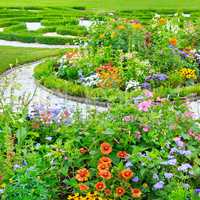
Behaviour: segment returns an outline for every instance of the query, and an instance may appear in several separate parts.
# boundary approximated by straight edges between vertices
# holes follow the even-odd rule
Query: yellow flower
[[[167,22],[167,20],[163,18],[160,18],[159,21],[160,26],[161,25],[165,25]]]
[[[183,78],[188,79],[197,79],[196,72],[194,69],[187,68],[183,68],[180,70],[180,74]]]
[[[100,34],[99,37],[101,39],[102,39],[106,36],[104,34]]]
[[[115,38],[117,35],[117,33],[116,32],[112,32],[111,34],[111,38]]]
[[[139,23],[133,23],[132,26],[134,29],[142,29],[142,25]]]
[[[117,28],[119,30],[124,30],[125,28],[125,26],[123,25],[118,25]]]

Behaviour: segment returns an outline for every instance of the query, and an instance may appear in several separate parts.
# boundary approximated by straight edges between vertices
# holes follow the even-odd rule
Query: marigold
[[[107,165],[109,168],[111,165],[112,161],[109,157],[105,157],[105,156],[101,158],[100,157],[99,164],[103,163]]]
[[[88,170],[85,168],[81,168],[83,169],[79,169],[76,174],[76,179],[81,182],[87,181],[90,174]]]
[[[101,176],[103,178],[108,180],[112,178],[112,174],[107,170],[102,170],[100,171],[99,172],[99,176]]]
[[[135,198],[140,198],[142,194],[141,190],[136,188],[135,188],[131,190],[132,194],[132,197]]]
[[[121,196],[120,197],[124,195],[125,193],[125,189],[122,187],[118,187],[117,186],[116,191],[117,196]]]
[[[129,155],[128,154],[126,151],[119,151],[117,154],[118,157],[121,158],[125,158]]]
[[[101,153],[104,154],[110,154],[112,152],[112,148],[110,144],[105,142],[101,144]]]
[[[123,169],[125,170],[122,170],[120,174],[123,179],[128,180],[133,177],[133,173],[132,170],[128,169]]]
[[[82,185],[79,185],[79,189],[82,191],[85,191],[89,189],[90,188],[86,185],[84,184],[80,184]]]
[[[104,182],[98,182],[98,184],[97,182],[95,186],[97,191],[99,191],[104,190],[106,186]]]
[[[132,23],[132,27],[135,29],[142,29],[142,25],[139,23]]]
[[[170,45],[175,46],[177,45],[177,39],[176,38],[173,38],[169,39],[169,41]]]

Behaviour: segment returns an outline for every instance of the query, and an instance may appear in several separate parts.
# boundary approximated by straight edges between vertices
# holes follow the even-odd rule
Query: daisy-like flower
[[[146,101],[144,101],[138,104],[138,108],[140,111],[147,112],[150,107],[151,107],[152,103],[152,101],[150,100]]]
[[[85,191],[89,189],[89,187],[88,186],[84,184],[80,184],[79,187],[79,188],[81,191]]]
[[[132,178],[133,176],[133,174],[132,170],[128,169],[125,169],[121,171],[120,174],[120,175],[123,179],[128,180]]]
[[[109,157],[105,157],[105,156],[101,158],[100,157],[99,164],[103,163],[107,165],[109,168],[111,165],[112,161]]]
[[[116,192],[117,196],[121,197],[122,196],[125,194],[125,189],[124,188],[120,186],[121,187],[117,187],[116,190]]]
[[[75,177],[78,181],[83,182],[87,181],[90,174],[88,170],[85,168],[81,168],[83,169],[79,169],[76,174],[76,177]]]
[[[101,144],[101,153],[104,154],[110,154],[112,152],[112,148],[110,144],[105,142]]]
[[[95,186],[97,191],[101,191],[105,189],[106,186],[104,182],[97,182]]]
[[[112,174],[107,170],[102,170],[100,171],[99,172],[99,176],[100,176],[105,179],[108,180],[112,178]]]
[[[108,172],[109,168],[109,165],[106,163],[99,163],[97,167],[99,171],[103,170],[107,170]]]
[[[142,194],[141,190],[137,188],[133,188],[131,191],[133,199],[134,198],[140,198]]]
[[[117,153],[117,157],[122,158],[126,158],[128,155],[129,154],[125,151],[120,151]]]

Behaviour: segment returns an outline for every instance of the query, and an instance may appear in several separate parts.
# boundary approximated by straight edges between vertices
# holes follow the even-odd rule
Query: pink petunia
[[[152,101],[150,100],[142,102],[139,104],[138,103],[138,108],[140,111],[147,112],[150,107],[151,107],[152,103]]]

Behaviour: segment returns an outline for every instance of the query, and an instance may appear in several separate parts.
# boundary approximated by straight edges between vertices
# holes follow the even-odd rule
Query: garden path
[[[107,108],[103,107],[86,104],[82,103],[78,103],[74,101],[69,100],[65,98],[59,97],[46,90],[42,87],[38,86],[35,81],[34,76],[33,78],[34,69],[37,65],[41,63],[41,61],[36,62],[23,65],[19,67],[9,71],[0,76],[0,85],[3,85],[3,81],[5,84],[5,80],[7,80],[6,89],[5,91],[4,89],[4,97],[6,97],[9,101],[12,88],[16,88],[13,91],[13,96],[17,98],[21,98],[25,96],[31,98],[31,101],[29,105],[29,109],[31,110],[32,106],[36,104],[41,105],[45,105],[49,107],[53,107],[54,106],[67,108],[69,111],[73,112],[77,110],[80,110],[81,114],[85,115],[92,109],[94,109],[101,112],[107,110]]]

